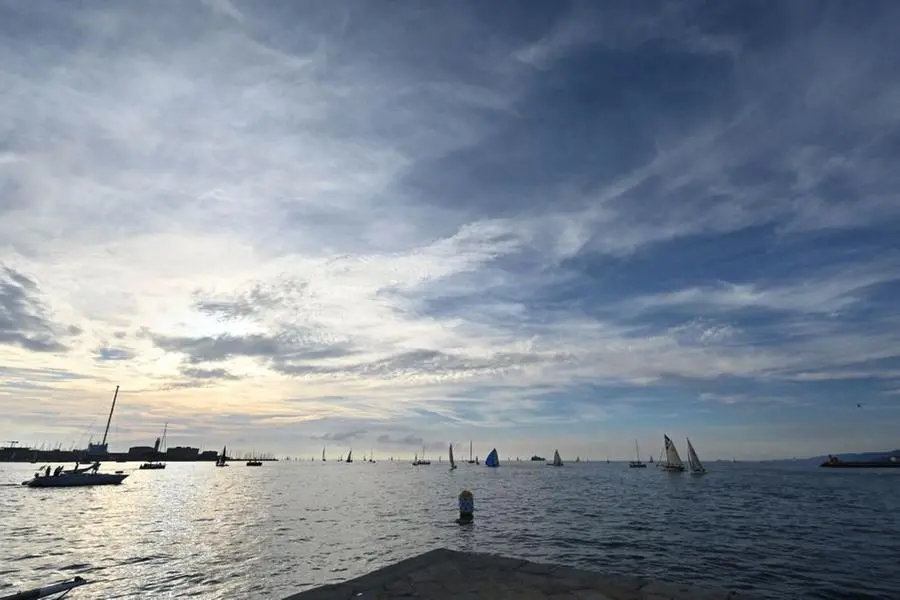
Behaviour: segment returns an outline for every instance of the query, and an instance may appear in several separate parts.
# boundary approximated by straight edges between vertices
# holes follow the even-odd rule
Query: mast
[[[470,439],[470,453],[469,460],[471,463],[472,459],[472,442]]]
[[[104,433],[103,439],[101,445],[105,446],[107,442],[107,438],[114,410],[116,403],[117,396],[119,389],[118,384],[116,387],[112,404],[109,414],[108,419]]]

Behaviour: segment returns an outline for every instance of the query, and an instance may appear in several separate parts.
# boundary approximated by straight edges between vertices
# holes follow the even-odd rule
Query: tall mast
[[[104,433],[103,439],[101,445],[106,445],[108,432],[110,427],[111,421],[113,414],[119,389],[118,384],[116,387],[112,404],[109,414],[108,419]]]

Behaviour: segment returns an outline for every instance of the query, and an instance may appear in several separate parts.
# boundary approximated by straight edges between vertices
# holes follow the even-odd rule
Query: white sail
[[[687,437],[688,452],[689,464],[690,471],[696,473],[701,473],[706,471],[697,455],[695,450],[690,441]]]
[[[553,466],[563,466],[563,464],[559,453],[558,450],[555,450],[554,455],[553,462]]]
[[[675,468],[683,468],[684,466],[682,461],[673,442],[666,434],[664,437],[665,443],[666,465],[664,466]]]
[[[449,459],[451,467],[451,471],[452,470],[457,468],[457,466],[454,459],[452,443],[449,446]]]

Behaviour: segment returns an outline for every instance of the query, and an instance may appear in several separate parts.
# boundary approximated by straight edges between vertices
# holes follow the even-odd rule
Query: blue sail
[[[499,463],[498,454],[495,447],[489,454],[485,461],[485,466],[492,467],[498,467]]]

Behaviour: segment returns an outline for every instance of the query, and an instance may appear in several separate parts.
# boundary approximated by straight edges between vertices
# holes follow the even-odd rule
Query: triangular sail
[[[563,464],[559,453],[558,450],[555,450],[554,455],[553,462],[553,466],[563,466]]]
[[[666,465],[672,467],[683,467],[683,463],[674,444],[668,436],[664,434],[665,443]]]
[[[323,445],[322,456],[321,460],[326,462],[326,456],[325,454],[326,450],[324,446]]]
[[[692,472],[704,472],[705,470],[690,441],[687,437],[688,453],[689,463],[689,467]]]
[[[485,465],[489,467],[499,467],[499,462],[498,453],[495,447],[490,453],[485,461]]]
[[[451,470],[457,468],[457,466],[455,462],[453,452],[453,447],[451,443],[449,446],[449,459],[451,466]]]

